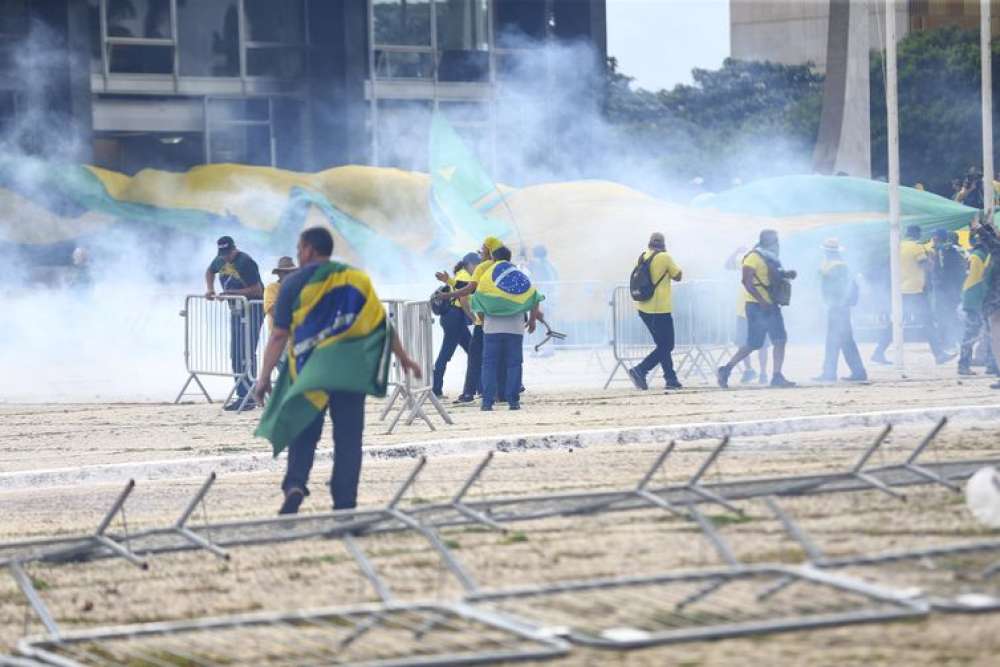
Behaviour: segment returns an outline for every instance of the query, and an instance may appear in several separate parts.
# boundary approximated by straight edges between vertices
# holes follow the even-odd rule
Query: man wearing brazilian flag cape
[[[362,271],[330,259],[334,246],[332,235],[324,228],[310,228],[301,233],[298,244],[299,270],[284,280],[274,311],[274,325],[266,347],[254,393],[258,403],[272,393],[255,434],[270,441],[275,455],[288,448],[287,470],[282,486],[285,498],[279,514],[295,514],[308,491],[307,485],[327,409],[333,422],[334,468],[330,485],[334,509],[355,508],[361,466],[365,395],[385,396],[391,354],[396,354],[404,371],[421,378],[420,367],[408,356],[389,324],[384,309],[373,288],[369,277]],[[272,391],[270,376],[287,348],[287,353],[276,388]]]
[[[498,371],[503,369],[504,386],[500,388],[502,398],[506,400],[511,410],[519,410],[523,360],[523,337],[525,330],[533,334],[537,321],[545,321],[539,305],[545,299],[535,288],[526,274],[513,264],[510,249],[501,246],[492,251],[492,260],[481,263],[466,287],[448,294],[451,299],[471,295],[471,310],[483,314],[484,348],[482,374],[482,411],[491,411],[497,397]]]

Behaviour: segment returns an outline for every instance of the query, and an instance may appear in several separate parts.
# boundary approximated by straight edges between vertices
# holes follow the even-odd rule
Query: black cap
[[[217,239],[218,256],[225,256],[235,248],[235,242],[233,238],[229,236],[224,236]]]

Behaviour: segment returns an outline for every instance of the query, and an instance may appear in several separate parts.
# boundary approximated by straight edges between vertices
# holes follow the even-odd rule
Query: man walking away
[[[934,267],[932,273],[934,308],[934,318],[937,324],[942,346],[946,348],[953,348],[958,341],[959,333],[958,311],[966,275],[967,260],[961,249],[952,241],[951,236],[946,230],[940,229],[933,232],[934,257]]]
[[[837,369],[840,355],[842,352],[851,373],[845,380],[855,382],[867,382],[867,374],[854,338],[851,317],[851,308],[857,304],[858,288],[843,257],[844,250],[836,238],[829,238],[824,243],[825,260],[821,266],[820,273],[823,299],[827,309],[827,329],[823,373],[816,380],[824,382],[835,382],[837,378]]]
[[[943,364],[954,358],[954,354],[949,355],[942,349],[937,332],[931,317],[926,291],[927,285],[927,273],[932,267],[930,258],[924,246],[919,243],[921,228],[917,225],[910,225],[906,231],[906,239],[900,243],[900,261],[901,287],[904,315],[904,321],[911,320],[921,327],[937,363]],[[892,364],[885,356],[885,351],[893,341],[892,322],[890,321],[882,334],[871,360],[880,364]]]
[[[763,346],[765,337],[770,337],[773,347],[773,373],[770,386],[780,388],[788,388],[797,386],[785,378],[782,372],[787,338],[781,307],[788,304],[790,293],[790,283],[798,274],[794,271],[786,271],[781,267],[778,233],[774,230],[763,230],[760,234],[758,244],[744,257],[742,265],[742,281],[748,330],[746,341],[728,362],[717,370],[717,380],[720,387],[727,388],[730,375],[734,367],[755,350],[759,350]]]
[[[672,299],[671,282],[682,280],[682,271],[671,256],[666,251],[664,234],[655,232],[650,238],[647,248],[639,258],[635,271],[644,273],[641,277],[647,288],[640,294],[633,294],[633,298],[646,296],[645,291],[652,291],[648,298],[637,300],[636,307],[640,317],[652,336],[655,346],[654,350],[636,366],[627,372],[637,389],[648,390],[647,375],[658,364],[662,369],[667,389],[678,389],[683,388],[676,375],[671,356],[675,343],[675,333],[672,315]]]
[[[471,337],[469,326],[473,320],[472,314],[468,309],[467,301],[463,299],[448,299],[448,291],[442,293],[446,300],[440,303],[441,312],[439,320],[444,333],[442,344],[435,362],[432,387],[434,395],[443,398],[443,385],[446,369],[456,350],[459,346],[468,354]],[[466,286],[472,277],[472,273],[479,262],[479,254],[469,252],[455,267],[455,275],[448,287],[443,289],[456,290]]]
[[[385,396],[391,351],[399,358],[402,369],[420,379],[420,367],[405,353],[365,272],[331,260],[334,238],[324,228],[311,228],[302,232],[298,244],[298,258],[301,269],[283,281],[275,311],[275,326],[266,345],[261,372],[253,393],[261,403],[271,391],[271,374],[286,348],[289,357],[255,434],[271,441],[275,455],[288,448],[287,472],[282,483],[284,498],[279,514],[295,514],[309,490],[307,485],[327,410],[333,423],[334,463],[330,486],[334,510],[355,508],[361,467],[365,395]]]
[[[965,329],[958,364],[958,375],[963,376],[975,375],[971,368],[974,348],[977,342],[984,337],[985,322],[983,316],[983,303],[986,291],[986,284],[985,280],[987,268],[991,261],[989,253],[979,232],[971,235],[973,246],[968,258],[968,272],[962,288],[961,303],[965,321]],[[995,363],[989,341],[989,335],[985,337],[987,367],[993,367]]]
[[[251,399],[245,399],[251,387],[246,375],[253,379],[257,375],[256,360],[256,350],[263,321],[263,306],[259,301],[263,295],[263,287],[257,263],[249,255],[238,250],[232,236],[223,236],[217,240],[217,255],[205,272],[206,298],[214,299],[216,295],[214,286],[216,274],[222,288],[221,296],[242,296],[251,301],[247,312],[243,313],[238,301],[230,301],[231,315],[230,349],[232,369],[236,378],[236,396],[223,408],[230,411],[254,409],[256,403]],[[245,320],[249,325],[249,340],[247,340],[244,326]]]
[[[501,367],[507,371],[503,375],[505,386],[499,388],[500,396],[505,399],[510,410],[519,410],[523,370],[523,342],[525,327],[530,334],[535,331],[536,322],[541,319],[539,304],[543,298],[531,284],[527,276],[511,262],[512,254],[508,248],[502,247],[492,252],[494,262],[490,269],[480,274],[476,291],[472,297],[472,310],[484,313],[484,344],[482,378],[482,411],[491,411],[498,395],[498,372]]]

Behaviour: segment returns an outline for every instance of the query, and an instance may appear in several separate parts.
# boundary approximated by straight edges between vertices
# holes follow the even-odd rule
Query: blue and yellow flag
[[[391,335],[384,309],[365,273],[341,263],[329,262],[318,267],[301,291],[293,311],[287,360],[282,368],[279,380],[254,434],[270,440],[275,457],[326,409],[330,391],[349,391],[384,397],[386,390],[391,350]]]
[[[493,263],[481,276],[476,291],[471,298],[471,306],[473,310],[491,316],[512,316],[528,312],[545,299],[531,283],[529,277],[515,265],[508,261],[499,261]]]

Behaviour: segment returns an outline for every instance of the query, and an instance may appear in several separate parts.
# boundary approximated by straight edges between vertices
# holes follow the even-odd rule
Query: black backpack
[[[648,258],[644,258],[641,254],[638,260],[637,265],[631,273],[629,286],[632,299],[639,302],[647,301],[653,298],[656,289],[660,283],[666,276],[666,274],[656,281],[652,281],[651,268],[651,263],[654,257],[662,251],[654,251]]]

